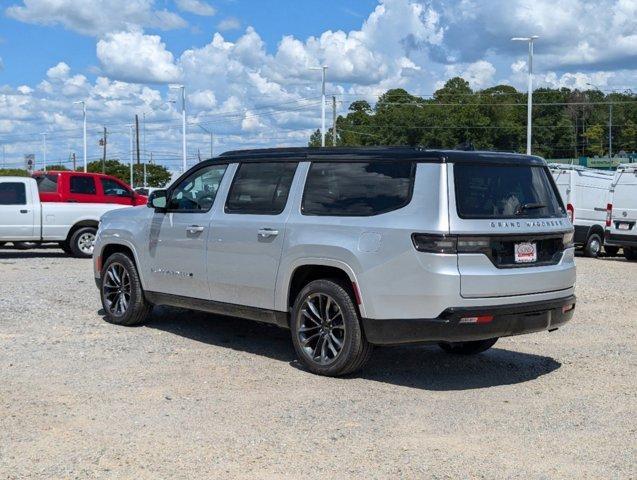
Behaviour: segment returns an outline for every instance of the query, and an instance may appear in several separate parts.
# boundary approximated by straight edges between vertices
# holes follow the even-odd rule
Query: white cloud
[[[455,59],[466,62],[473,62],[491,53],[509,56],[525,55],[521,44],[509,41],[511,37],[534,34],[539,36],[535,50],[538,67],[546,69],[594,69],[635,67],[637,63],[637,2],[633,0],[599,0],[594,2],[577,0],[491,0],[487,1],[467,0],[441,0],[437,5],[441,21],[445,26],[445,41],[438,52],[440,58]]]
[[[70,67],[64,62],[60,62],[53,67],[49,68],[46,73],[48,78],[55,79],[59,79],[68,77],[70,71]]]
[[[6,147],[13,159],[28,151],[39,151],[40,132],[61,129],[71,133],[51,135],[51,158],[55,158],[55,151],[81,151],[81,109],[72,101],[86,99],[93,139],[89,140],[89,150],[93,149],[102,124],[113,130],[109,148],[126,160],[128,153],[128,128],[124,126],[137,114],[146,113],[149,147],[166,153],[163,162],[180,161],[180,105],[170,105],[165,89],[143,84],[182,81],[187,87],[188,120],[215,131],[216,152],[245,145],[266,146],[307,142],[308,133],[318,126],[320,110],[320,74],[309,67],[327,64],[328,93],[344,93],[340,112],[346,110],[349,101],[362,97],[371,100],[388,89],[400,87],[417,94],[429,94],[450,76],[461,75],[477,90],[500,82],[526,88],[526,52],[521,44],[510,42],[510,36],[534,33],[541,35],[535,54],[535,86],[586,88],[588,82],[604,88],[635,85],[637,78],[635,51],[635,0],[599,0],[600,5],[572,0],[495,0],[487,2],[476,0],[381,0],[356,30],[330,30],[308,38],[283,35],[277,45],[267,45],[252,26],[231,40],[216,32],[208,41],[173,56],[158,34],[145,34],[140,26],[154,23],[163,0],[118,0],[93,2],[66,0],[45,1],[25,0],[23,8],[37,14],[25,22],[56,24],[101,37],[96,50],[100,66],[89,72],[98,76],[92,81],[63,62],[51,66],[40,83],[18,87],[0,86],[0,131],[32,138]],[[190,148],[206,148],[209,136],[192,124],[188,136]],[[115,12],[103,28],[98,24],[106,5]],[[22,11],[9,9],[14,18]],[[42,13],[46,3],[49,15]]]
[[[211,16],[215,15],[216,11],[214,7],[207,3],[203,1],[199,0],[176,0],[176,5],[180,10],[202,16]]]
[[[17,4],[7,7],[6,12],[7,16],[26,23],[45,25],[61,25],[70,30],[89,36],[100,36],[111,31],[127,29],[131,26],[150,27],[168,30],[187,26],[185,20],[175,13],[164,9],[154,9],[155,0],[23,0],[22,4]]]
[[[459,76],[468,81],[473,89],[481,89],[493,85],[493,78],[496,72],[495,67],[489,62],[484,60],[480,60],[467,65],[459,64],[447,66],[445,70],[448,77],[452,77]],[[442,87],[444,83],[442,80],[438,85],[438,87]]]
[[[168,83],[178,81],[181,75],[179,68],[175,65],[172,53],[165,49],[165,45],[157,35],[146,35],[139,31],[123,31],[105,35],[104,39],[99,40],[97,44],[97,56],[104,72],[108,74],[110,78],[132,82],[149,83]]]
[[[240,20],[234,17],[229,17],[224,19],[217,24],[217,29],[220,31],[225,31],[236,30],[240,28],[241,24]]]

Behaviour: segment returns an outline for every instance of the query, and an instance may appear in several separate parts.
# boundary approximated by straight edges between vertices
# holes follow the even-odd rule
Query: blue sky
[[[283,35],[292,35],[301,38],[317,35],[328,29],[339,29],[347,31],[360,27],[361,22],[378,2],[374,0],[357,0],[346,7],[341,0],[304,1],[302,16],[298,9],[299,2],[294,0],[279,0],[268,2],[267,8],[263,7],[264,2],[257,0],[244,1],[236,0],[221,0],[214,2],[215,15],[209,17],[196,15],[186,12],[181,14],[189,24],[188,28],[165,31],[155,28],[148,29],[147,33],[161,33],[170,51],[177,56],[184,50],[193,46],[204,44],[222,21],[229,18],[238,20],[240,27],[223,32],[226,38],[233,41],[241,35],[246,26],[251,25],[257,30],[266,43],[268,51],[272,52]],[[16,85],[37,83],[44,77],[48,68],[60,61],[67,63],[72,69],[93,78],[91,67],[97,64],[94,38],[58,26],[30,24],[2,15],[0,19],[0,56],[3,60],[4,70],[0,75],[3,84]],[[18,5],[21,3],[3,0],[0,5]],[[169,2],[165,2],[170,9]]]
[[[351,101],[362,97],[372,102],[388,88],[401,87],[419,95],[430,95],[450,77],[463,76],[475,90],[503,83],[524,89],[526,80],[526,46],[509,41],[512,36],[539,35],[535,59],[535,85],[587,89],[589,82],[605,90],[637,89],[637,0],[279,0],[267,2],[248,0],[0,0],[0,138],[7,164],[19,165],[27,152],[42,156],[41,133],[47,132],[47,158],[60,162],[81,151],[81,111],[74,102],[85,100],[88,111],[90,159],[99,157],[98,135],[104,125],[110,129],[109,156],[128,159],[128,127],[137,113],[146,123],[146,155],[173,168],[180,160],[180,106],[169,83],[185,84],[187,93],[189,162],[195,162],[199,152],[209,152],[207,129],[214,132],[216,153],[232,148],[303,144],[320,122],[320,75],[309,67],[328,64],[328,94],[337,96],[339,113],[344,113]]]

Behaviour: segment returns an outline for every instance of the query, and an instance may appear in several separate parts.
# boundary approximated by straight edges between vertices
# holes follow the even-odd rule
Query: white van
[[[617,254],[619,248],[603,244],[607,207],[610,202],[609,196],[610,188],[613,182],[613,172],[606,172],[573,165],[550,164],[550,169],[575,230],[574,245],[583,247],[584,254],[589,257],[596,257],[600,252],[603,245],[607,254],[613,255]]]
[[[627,260],[637,260],[637,164],[622,164],[617,168],[610,191],[610,198],[608,204],[605,238],[606,244],[617,248],[622,247]]]

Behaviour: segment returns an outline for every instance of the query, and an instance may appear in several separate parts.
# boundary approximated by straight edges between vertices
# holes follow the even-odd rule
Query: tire
[[[494,338],[490,339],[464,342],[444,342],[438,343],[441,349],[448,353],[463,355],[471,355],[483,352],[489,349],[497,342],[498,338]]]
[[[373,346],[367,341],[361,328],[359,315],[351,294],[337,279],[322,279],[309,282],[296,297],[290,323],[293,346],[301,363],[310,371],[316,374],[327,376],[340,376],[349,374],[362,369],[371,357]]]
[[[72,255],[77,258],[88,258],[92,257],[93,251],[93,246],[95,239],[97,229],[93,227],[81,227],[74,232],[69,241],[69,247]]]
[[[613,246],[604,246],[604,250],[606,255],[612,257],[613,257],[617,256],[619,251],[619,247]]]
[[[129,326],[139,325],[145,322],[152,308],[151,304],[146,301],[135,264],[126,254],[116,253],[107,258],[101,271],[100,297],[105,314],[105,321],[118,325]]]
[[[627,260],[632,261],[637,261],[637,248],[628,248],[624,247],[624,255]]]
[[[599,255],[603,243],[600,235],[593,232],[588,238],[585,246],[584,247],[584,254],[586,257],[595,258]]]

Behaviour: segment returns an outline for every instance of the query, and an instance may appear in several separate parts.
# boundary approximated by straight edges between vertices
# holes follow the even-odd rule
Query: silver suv
[[[490,348],[500,337],[556,329],[571,318],[575,308],[573,229],[546,164],[540,157],[488,152],[435,151],[412,148],[295,148],[229,152],[217,158],[197,164],[166,190],[153,191],[147,206],[109,212],[102,217],[95,245],[94,270],[107,321],[123,326],[143,323],[153,305],[170,305],[269,322],[291,330],[292,341],[300,361],[312,372],[325,375],[343,375],[360,369],[371,356],[372,346],[432,342],[451,353],[474,354]]]

